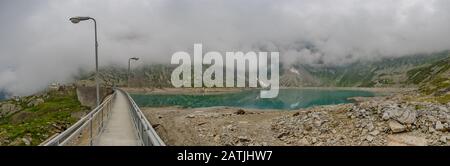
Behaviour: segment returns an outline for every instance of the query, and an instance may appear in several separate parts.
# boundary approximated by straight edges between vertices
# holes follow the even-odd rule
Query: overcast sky
[[[143,59],[138,63],[159,63],[168,64],[172,54],[177,51],[191,51],[195,43],[202,43],[205,51],[280,51],[281,62],[289,64],[296,62],[301,63],[323,63],[329,65],[345,64],[359,60],[375,60],[384,57],[396,57],[419,53],[428,53],[450,49],[450,0],[444,0],[287,0],[94,0],[35,0],[0,0],[0,88],[18,95],[27,95],[46,87],[48,83],[55,81],[62,82],[69,81],[71,76],[80,68],[94,69],[93,24],[85,21],[75,25],[67,20],[72,16],[90,16],[97,19],[99,31],[99,45],[100,65],[117,64],[125,66],[129,57],[137,56]]]

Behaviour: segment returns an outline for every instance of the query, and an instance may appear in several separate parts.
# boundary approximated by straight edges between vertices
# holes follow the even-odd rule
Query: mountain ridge
[[[397,58],[386,58],[379,61],[367,62],[355,62],[351,64],[342,66],[323,66],[300,64],[296,64],[289,66],[280,65],[280,86],[283,87],[396,87],[400,88],[423,87],[431,81],[439,82],[446,81],[449,76],[442,75],[441,81],[433,79],[443,73],[447,73],[450,69],[450,51],[444,51],[438,53],[408,56]],[[152,64],[148,64],[133,68],[130,77],[129,86],[134,87],[148,87],[157,88],[172,87],[171,81],[171,74],[176,66],[172,65]],[[127,69],[112,66],[108,66],[100,69],[100,77],[104,85],[110,86],[114,85],[121,86],[128,86],[127,79]],[[77,78],[82,79],[94,80],[94,76],[92,72],[83,74]],[[439,86],[447,86],[446,84]],[[204,69],[208,68],[205,65]]]

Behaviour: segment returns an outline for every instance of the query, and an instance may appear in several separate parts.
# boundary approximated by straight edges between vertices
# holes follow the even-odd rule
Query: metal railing
[[[102,132],[104,126],[106,122],[110,118],[112,105],[114,103],[117,93],[122,93],[126,94],[129,105],[129,109],[132,120],[138,137],[141,145],[146,146],[165,146],[165,144],[158,135],[150,123],[146,118],[140,109],[128,93],[120,89],[116,89],[113,94],[109,96],[97,107],[66,130],[43,143],[40,145],[47,146],[91,146],[95,145],[97,139]]]
[[[111,115],[111,109],[117,92],[115,92],[109,96],[97,107],[66,130],[59,134],[54,137],[40,145],[47,146],[90,146],[94,145],[95,141],[94,141],[101,133],[106,121],[108,120]]]
[[[131,118],[132,116],[134,126],[137,132],[137,135],[141,141],[142,146],[165,146],[165,144],[158,135],[154,129],[151,124],[144,115],[140,109],[128,93],[124,91],[119,89],[122,93],[126,94],[126,95],[128,99],[131,113]]]

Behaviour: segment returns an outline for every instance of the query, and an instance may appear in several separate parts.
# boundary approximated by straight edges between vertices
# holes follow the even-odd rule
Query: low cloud
[[[385,57],[396,57],[414,54],[436,52],[450,49],[450,1],[446,0],[343,0],[339,1],[333,0],[221,0],[217,1],[205,0],[132,0],[128,1],[116,0],[73,0],[61,1],[57,0],[37,1],[5,0],[0,3],[0,20],[2,24],[0,31],[0,89],[5,89],[16,95],[27,95],[46,87],[51,81],[69,82],[72,76],[81,68],[94,70],[93,23],[84,22],[74,25],[67,20],[71,16],[90,16],[96,18],[99,26],[100,66],[114,64],[125,67],[128,58],[135,56],[142,58],[138,63],[159,63],[168,64],[172,53],[179,51],[192,51],[194,43],[202,43],[206,51],[280,51],[281,61],[286,64],[299,63],[333,65],[345,64],[360,60],[375,60]]]

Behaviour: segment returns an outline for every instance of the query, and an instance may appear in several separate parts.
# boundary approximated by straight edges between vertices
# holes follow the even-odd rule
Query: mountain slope
[[[286,87],[290,87],[309,86],[316,86],[321,84],[319,80],[313,76],[301,66],[294,66],[286,70],[282,70],[282,72],[280,75],[280,86]]]
[[[411,76],[408,71],[415,69],[419,71],[423,69],[416,69],[419,67],[432,65],[442,59],[449,57],[449,51],[428,55],[421,55],[409,56],[398,58],[385,59],[375,62],[356,62],[350,65],[333,67],[316,67],[308,66],[304,67],[314,76],[320,79],[324,86],[344,86],[377,87],[402,87],[417,84],[419,83],[408,81]]]
[[[412,70],[408,71],[409,76],[408,81],[416,84],[420,84],[420,91],[426,94],[433,94],[438,96],[450,92],[450,57],[442,60],[426,66],[417,68]]]
[[[280,65],[280,86],[285,87],[318,87],[322,86],[331,87],[416,87],[422,84],[423,81],[430,81],[442,73],[448,70],[448,58],[450,58],[450,51],[443,52],[426,55],[421,55],[407,56],[396,58],[383,59],[379,61],[365,62],[357,62],[343,66],[324,66],[296,64],[289,66]],[[166,87],[172,87],[170,80],[172,71],[177,66],[167,65],[146,65],[134,68],[131,73],[129,84],[132,87],[155,87],[159,88]],[[127,85],[127,70],[123,68],[118,68],[113,66],[109,66],[101,69],[100,77],[106,85],[116,85],[123,86]],[[93,73],[79,75],[77,79],[94,79]],[[440,80],[435,80],[435,82],[441,82],[447,78],[444,74]],[[208,68],[205,65],[204,69]]]

